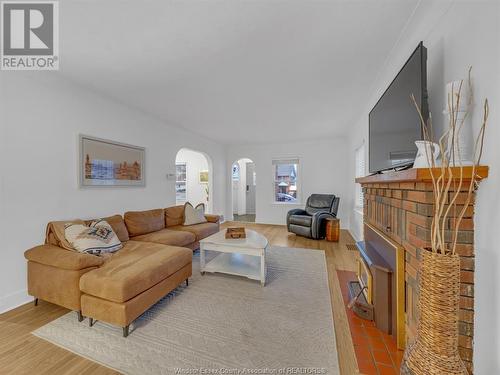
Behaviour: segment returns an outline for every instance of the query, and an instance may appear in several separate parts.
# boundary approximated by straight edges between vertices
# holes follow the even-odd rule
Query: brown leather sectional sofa
[[[35,297],[35,303],[40,299],[77,311],[80,321],[87,315],[91,327],[95,319],[123,327],[123,336],[128,336],[130,323],[165,295],[185,281],[192,275],[192,250],[198,249],[200,240],[219,231],[219,216],[206,214],[207,222],[184,227],[183,206],[175,206],[170,208],[145,211],[127,212],[123,215],[115,215],[104,219],[113,227],[123,245],[122,249],[112,255],[103,257],[81,253],[69,249],[61,231],[57,229],[57,222],[48,223],[45,245],[38,246],[25,252],[25,257],[28,261],[28,293]]]

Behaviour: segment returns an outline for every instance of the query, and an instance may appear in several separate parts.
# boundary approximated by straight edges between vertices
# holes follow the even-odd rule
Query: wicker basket
[[[414,343],[407,347],[401,366],[401,374],[422,375],[453,374],[469,374],[458,353],[458,324],[460,285],[460,259],[458,255],[442,255],[426,249],[421,252],[422,258],[419,286],[420,291],[419,304],[419,310],[420,316],[416,339]]]

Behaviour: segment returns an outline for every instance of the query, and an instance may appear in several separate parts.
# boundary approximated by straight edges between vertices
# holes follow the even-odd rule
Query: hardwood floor
[[[72,374],[76,375],[87,374],[118,374],[116,372],[47,342],[34,336],[30,332],[67,313],[67,309],[39,300],[39,304],[36,308],[32,303],[21,306],[0,316],[0,374],[32,375],[37,374]]]
[[[234,214],[233,217],[233,221],[236,222],[244,222],[255,223],[256,214],[252,214],[238,215]]]
[[[116,374],[116,372],[56,346],[34,336],[30,332],[67,313],[67,309],[40,300],[37,307],[30,303],[0,315],[0,374]],[[358,369],[348,323],[345,311],[336,270],[355,270],[355,252],[346,248],[345,244],[354,242],[349,232],[342,230],[339,243],[312,240],[290,234],[286,231],[286,227],[280,226],[238,222],[240,223],[224,223],[223,227],[234,225],[241,226],[256,230],[267,237],[271,245],[325,250],[328,274],[337,345],[341,375],[358,374]]]

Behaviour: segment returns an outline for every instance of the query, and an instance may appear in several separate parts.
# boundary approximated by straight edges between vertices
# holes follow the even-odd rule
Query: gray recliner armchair
[[[324,194],[313,194],[307,199],[305,209],[294,209],[289,211],[287,215],[287,225],[288,231],[302,236],[314,239],[321,239],[325,237],[326,221],[325,219],[329,217],[336,218],[340,199],[334,195]]]

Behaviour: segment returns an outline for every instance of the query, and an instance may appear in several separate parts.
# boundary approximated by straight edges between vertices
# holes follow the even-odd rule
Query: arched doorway
[[[195,206],[200,203],[204,203],[206,207],[206,213],[212,212],[213,206],[213,187],[212,164],[210,157],[204,153],[186,148],[181,148],[177,153],[175,162],[176,166],[176,179],[175,184],[176,204],[179,205],[189,202]]]
[[[232,190],[232,212],[234,221],[255,222],[256,214],[256,179],[255,164],[250,158],[241,158],[233,163],[231,168]]]

